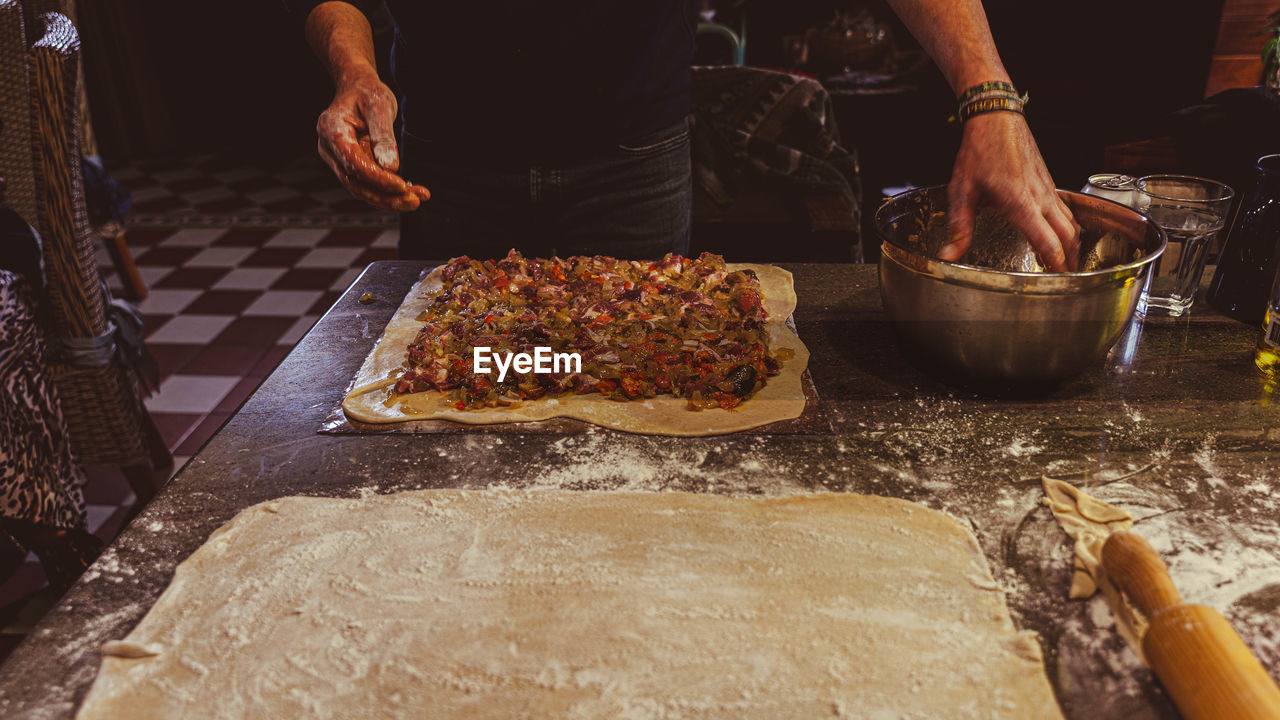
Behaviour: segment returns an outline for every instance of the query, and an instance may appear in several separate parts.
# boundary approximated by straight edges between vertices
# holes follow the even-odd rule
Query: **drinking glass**
[[[1136,184],[1135,209],[1145,214],[1167,233],[1168,245],[1153,274],[1144,297],[1147,311],[1176,317],[1182,315],[1191,307],[1203,273],[1209,248],[1224,226],[1234,192],[1228,185],[1212,180],[1193,176],[1165,174],[1141,177]]]

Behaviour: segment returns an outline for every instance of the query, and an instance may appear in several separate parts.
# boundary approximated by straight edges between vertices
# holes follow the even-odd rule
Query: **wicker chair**
[[[68,421],[72,444],[82,462],[121,466],[141,503],[151,498],[172,469],[172,458],[142,402],[137,377],[116,345],[114,315],[95,260],[95,234],[88,220],[83,190],[78,125],[77,65],[79,50],[78,34],[70,20],[60,13],[46,13],[37,20],[41,30],[27,34],[40,38],[33,43],[28,60],[36,216],[35,226],[43,237],[47,282],[46,301],[52,310],[53,326],[49,335],[53,375]]]
[[[75,3],[71,0],[0,0],[0,68],[4,69],[0,76],[0,172],[8,183],[7,204],[32,225],[37,224],[32,153],[29,76],[27,71],[30,28],[41,26],[40,16],[47,12],[56,12],[74,19]],[[94,228],[105,247],[124,287],[126,297],[132,300],[144,299],[149,293],[137,269],[127,242],[125,230],[119,223],[108,222]],[[79,118],[78,128],[82,155],[97,155],[96,145],[88,114],[87,96],[83,91],[83,70],[77,62],[77,81],[81,87],[75,96]]]
[[[17,0],[0,0],[0,98],[0,172],[6,179],[6,203],[30,224],[34,225],[36,221],[35,187],[31,147],[29,78],[26,71],[29,46],[27,42],[22,4]]]

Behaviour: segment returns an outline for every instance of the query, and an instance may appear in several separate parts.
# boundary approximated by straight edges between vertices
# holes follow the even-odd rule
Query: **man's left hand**
[[[1078,267],[1079,230],[1069,210],[1056,193],[1053,182],[1023,117],[1013,112],[993,112],[974,116],[965,123],[962,142],[955,163],[948,190],[950,208],[949,213],[948,244],[939,252],[939,259],[958,261],[970,247],[978,206],[989,206],[1023,234],[1051,272],[1073,271]]]

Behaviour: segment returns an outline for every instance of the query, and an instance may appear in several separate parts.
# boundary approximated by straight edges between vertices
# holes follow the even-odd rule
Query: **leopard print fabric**
[[[0,516],[64,528],[83,528],[86,522],[82,488],[86,479],[72,453],[66,424],[45,361],[45,350],[33,315],[30,291],[22,277],[0,269]]]

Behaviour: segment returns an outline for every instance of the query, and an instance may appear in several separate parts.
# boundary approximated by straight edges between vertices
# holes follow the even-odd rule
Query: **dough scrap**
[[[163,652],[163,647],[157,644],[141,645],[126,641],[109,641],[102,646],[101,651],[103,657],[139,658],[156,656]]]
[[[1141,640],[1146,631],[1147,621],[1108,580],[1101,566],[1101,551],[1108,537],[1114,532],[1132,530],[1133,518],[1127,511],[1092,497],[1078,487],[1058,479],[1042,475],[1042,483],[1045,493],[1044,501],[1067,535],[1074,540],[1074,568],[1069,597],[1079,599],[1090,597],[1101,588],[1110,608],[1118,630],[1138,656],[1145,661]]]
[[[347,416],[360,422],[380,424],[418,420],[440,419],[469,424],[489,424],[544,420],[555,417],[574,418],[608,428],[637,433],[678,436],[704,436],[736,432],[801,416],[806,404],[802,380],[810,353],[786,322],[797,305],[791,272],[769,265],[727,263],[728,270],[753,269],[758,275],[768,319],[766,326],[771,351],[788,348],[795,356],[783,362],[779,375],[769,378],[766,386],[733,410],[688,411],[687,401],[667,395],[627,402],[614,401],[598,394],[570,395],[524,402],[519,407],[460,411],[442,402],[440,392],[430,391],[402,396],[388,406],[387,388],[393,383],[422,324],[418,317],[425,309],[424,295],[443,287],[442,270],[438,266],[411,289],[362,366],[342,406]]]
[[[1061,718],[1033,633],[1017,631],[974,536],[952,517],[905,501],[844,493],[753,499],[681,493],[432,490],[356,499],[288,498],[246,509],[179,566],[169,588],[125,641],[142,648],[157,643],[165,651],[149,657],[106,657],[78,718],[311,717],[776,718],[780,717]]]

